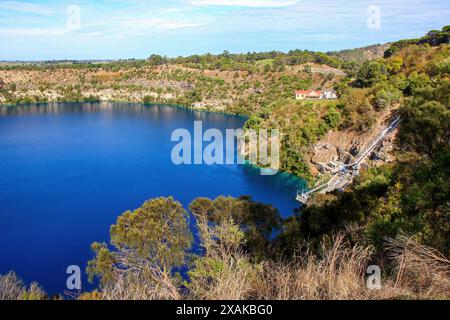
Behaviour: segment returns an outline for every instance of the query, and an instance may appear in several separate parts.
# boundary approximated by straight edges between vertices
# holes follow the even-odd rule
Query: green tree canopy
[[[198,198],[193,201],[189,207],[192,213],[196,216],[206,216],[210,222],[218,224],[230,218],[238,224],[244,232],[246,243],[245,248],[256,257],[262,257],[266,252],[270,238],[274,231],[279,228],[281,221],[281,217],[277,209],[269,205],[266,205],[252,201],[250,197],[244,196],[236,198],[220,196],[214,200],[203,198]]]
[[[147,201],[139,208],[133,211],[127,211],[118,217],[116,224],[111,226],[110,232],[111,238],[111,243],[117,250],[111,251],[106,244],[95,243],[91,246],[97,256],[89,262],[87,271],[91,279],[95,276],[100,276],[104,282],[113,279],[113,267],[116,262],[116,252],[130,250],[153,265],[167,271],[177,267],[183,266],[186,261],[187,250],[191,248],[192,236],[189,226],[189,216],[180,203],[176,201],[171,197],[165,198],[161,197]]]
[[[356,86],[363,88],[370,87],[376,83],[386,80],[388,73],[386,65],[380,61],[367,61],[363,63],[363,64],[357,74],[356,82]]]

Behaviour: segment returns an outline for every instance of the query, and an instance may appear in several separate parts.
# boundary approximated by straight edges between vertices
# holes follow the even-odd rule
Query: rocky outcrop
[[[374,141],[378,134],[384,130],[392,117],[393,110],[386,110],[379,116],[378,120],[371,129],[365,132],[360,132],[353,130],[348,130],[332,131],[328,132],[324,138],[313,146],[310,150],[310,167],[314,168],[314,172],[323,172],[327,171],[326,165],[332,162],[338,162],[344,164],[349,164],[354,162],[365,149],[367,145]],[[380,147],[371,154],[368,159],[368,166],[378,166],[395,160],[394,143],[397,130],[395,130],[388,138],[381,143]]]
[[[354,158],[355,157],[344,148],[342,147],[338,147],[336,148],[338,157],[338,161],[344,163],[344,164],[348,164],[352,162]]]

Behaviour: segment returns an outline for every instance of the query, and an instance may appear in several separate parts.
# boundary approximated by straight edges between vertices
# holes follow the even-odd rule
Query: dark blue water
[[[0,274],[13,270],[26,282],[37,281],[50,293],[61,292],[66,289],[66,268],[70,265],[78,265],[84,270],[87,262],[92,256],[89,245],[95,241],[109,241],[109,227],[123,211],[139,207],[147,199],[162,196],[172,196],[186,206],[194,199],[200,196],[213,198],[222,195],[240,196],[249,194],[255,200],[273,205],[279,209],[283,216],[289,216],[297,205],[294,197],[300,181],[288,175],[261,176],[256,168],[239,165],[174,165],[171,160],[171,152],[175,143],[170,140],[173,129],[181,128],[192,129],[194,120],[202,120],[204,128],[232,129],[241,128],[246,120],[240,117],[194,111],[168,106],[146,106],[138,104],[85,103],[81,104],[32,105],[0,109]],[[84,290],[89,288],[84,277]]]

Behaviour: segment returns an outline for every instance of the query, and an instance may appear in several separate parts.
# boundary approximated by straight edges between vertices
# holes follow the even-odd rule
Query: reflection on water
[[[79,114],[92,113],[97,113],[101,112],[107,114],[107,113],[128,112],[132,110],[134,115],[138,116],[143,114],[154,117],[170,118],[181,112],[192,115],[196,121],[207,120],[219,121],[226,117],[245,118],[236,116],[212,112],[193,110],[178,106],[160,105],[148,105],[133,103],[113,103],[107,102],[59,103],[55,103],[30,104],[15,106],[8,106],[0,107],[0,116],[41,115]]]
[[[246,164],[242,166],[242,172],[249,177],[257,179],[262,179],[270,182],[274,186],[281,190],[285,190],[288,192],[292,192],[292,190],[301,190],[306,188],[306,181],[299,178],[291,174],[284,172],[279,172],[275,175],[270,176],[261,176],[259,168],[252,165]]]

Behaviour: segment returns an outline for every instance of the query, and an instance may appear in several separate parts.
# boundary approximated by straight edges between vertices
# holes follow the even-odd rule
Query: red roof
[[[312,95],[322,95],[322,91],[318,90],[298,90],[294,92],[297,94]]]

